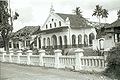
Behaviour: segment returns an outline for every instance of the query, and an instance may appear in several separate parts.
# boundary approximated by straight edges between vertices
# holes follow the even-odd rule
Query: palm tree
[[[120,9],[117,13],[118,17],[119,20],[120,18]]]
[[[108,14],[109,14],[107,9],[103,9],[102,12],[102,18],[105,18],[105,24],[106,22],[106,18],[108,18]]]
[[[100,23],[100,18],[102,15],[102,6],[96,5],[96,7],[93,14],[92,15],[92,16],[96,16],[99,20],[99,25]]]
[[[76,8],[77,9],[73,10],[75,14],[81,17],[82,17],[82,16],[81,12],[82,14],[80,7],[76,7]]]

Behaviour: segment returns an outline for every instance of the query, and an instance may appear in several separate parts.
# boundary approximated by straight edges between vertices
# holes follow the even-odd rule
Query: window
[[[59,26],[61,26],[61,21],[59,21]]]
[[[46,26],[46,30],[48,28],[47,24]]]
[[[54,19],[51,20],[54,21]]]
[[[72,47],[76,47],[76,36],[74,35],[72,35]]]
[[[65,34],[64,39],[64,43],[66,49],[67,47],[67,36]]]
[[[55,28],[56,27],[56,23],[54,23]]]
[[[9,42],[9,48],[12,48],[12,44],[13,43]]]
[[[52,24],[50,24],[50,28],[52,28]]]

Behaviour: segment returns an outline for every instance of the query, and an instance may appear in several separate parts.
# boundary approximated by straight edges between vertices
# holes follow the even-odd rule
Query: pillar
[[[104,50],[104,59],[105,65],[104,65],[106,69],[107,65],[107,60],[108,52],[111,50],[108,48]]]
[[[60,68],[60,63],[59,59],[60,61],[59,57],[63,54],[60,53],[63,51],[58,49],[54,51],[55,55],[55,66],[53,67],[58,68]]]
[[[1,52],[3,53],[2,60],[2,62],[5,62],[5,59],[6,51]]]
[[[75,70],[82,70],[82,63],[81,58],[83,55],[83,51],[84,53],[83,49],[78,49],[76,50],[75,51],[75,59],[76,57],[75,62]]]
[[[13,63],[12,62],[12,56],[14,53],[14,51],[9,51],[9,62]]]
[[[39,49],[39,39],[38,38],[40,37],[37,37],[37,49]]]
[[[30,57],[32,54],[32,50],[28,50],[27,53],[27,65],[30,65],[31,64]]]
[[[17,62],[19,65],[21,60],[20,59],[21,54],[22,56],[22,51],[20,50],[18,51],[17,52],[17,56],[18,60]]]
[[[45,54],[45,50],[39,50],[39,60],[40,60],[39,64],[40,66],[44,66],[43,57]]]

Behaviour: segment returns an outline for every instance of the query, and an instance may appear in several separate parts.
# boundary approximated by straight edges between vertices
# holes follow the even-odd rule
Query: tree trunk
[[[99,21],[99,27],[100,25],[100,16],[98,17]]]
[[[4,46],[4,50],[8,52],[9,52],[9,40],[5,38],[3,38]]]

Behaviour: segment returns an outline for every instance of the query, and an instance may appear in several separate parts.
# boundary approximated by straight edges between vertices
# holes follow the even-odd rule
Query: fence
[[[55,55],[45,55],[45,50],[41,50],[39,51],[39,55],[32,55],[32,51],[30,50],[27,51],[27,55],[22,55],[22,51],[17,51],[17,55],[15,55],[13,51],[8,52],[11,54],[6,54],[5,50],[4,52],[3,50],[2,54],[0,54],[0,61],[3,62],[15,63],[20,64],[32,65],[41,66],[47,67],[60,68],[68,68],[78,70],[96,71],[103,71],[105,69],[106,65],[105,61],[106,57],[104,56],[84,56],[83,53],[84,51],[82,49],[78,49],[76,50],[75,51],[75,55],[71,55],[67,56],[61,54],[62,51],[60,50],[56,50],[54,51]]]

